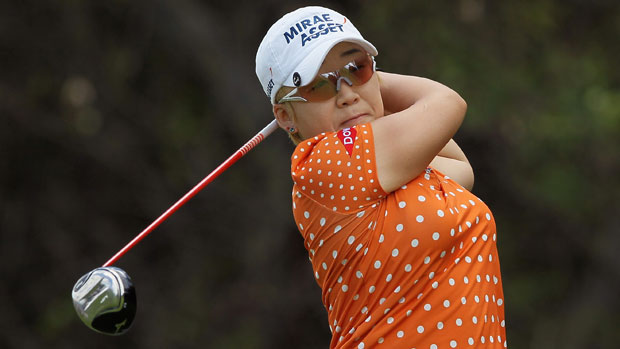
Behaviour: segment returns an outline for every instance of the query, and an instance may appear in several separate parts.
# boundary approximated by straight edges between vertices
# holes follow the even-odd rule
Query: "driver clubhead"
[[[72,298],[74,306],[79,318],[90,328],[100,333],[111,335],[121,335],[129,329],[134,319],[137,308],[136,292],[130,277],[124,270],[116,267],[100,267],[86,274],[77,281],[72,291]]]

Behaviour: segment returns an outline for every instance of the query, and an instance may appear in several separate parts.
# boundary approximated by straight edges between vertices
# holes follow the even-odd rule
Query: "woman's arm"
[[[431,162],[430,165],[451,178],[468,190],[472,190],[474,182],[474,172],[465,154],[454,140],[452,138]],[[389,100],[389,95],[387,96],[389,101],[385,107],[385,114],[387,115],[391,114],[398,108],[408,107],[407,103],[414,103],[413,97],[409,95],[410,100],[406,100],[407,96],[403,96],[401,100]],[[388,107],[394,108],[391,111]]]
[[[424,78],[379,72],[381,81],[381,92],[385,108],[390,114],[373,122],[373,128],[377,161],[377,175],[380,183],[384,190],[390,192],[407,183],[419,175],[446,146],[461,125],[466,109],[466,103],[456,92],[441,84]]]
[[[451,178],[462,186],[468,190],[472,190],[474,182],[474,175],[473,170],[467,158],[464,153],[454,140],[450,140],[447,144],[431,162],[430,165]]]

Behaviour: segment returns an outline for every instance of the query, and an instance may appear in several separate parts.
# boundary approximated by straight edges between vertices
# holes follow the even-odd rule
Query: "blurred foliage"
[[[301,1],[103,1],[5,1],[0,6],[0,247],[1,304],[0,348],[154,348],[326,348],[330,337],[318,290],[290,212],[289,142],[283,133],[272,136],[204,190],[117,264],[131,274],[137,286],[139,309],[134,327],[125,337],[105,337],[88,330],[74,315],[69,296],[73,283],[83,274],[104,262],[271,119],[270,107],[254,74],[255,51],[267,28],[284,13],[308,3]],[[442,1],[318,1],[348,15],[365,36],[379,48],[378,64],[385,70],[428,77],[456,89],[469,103],[468,115],[456,138],[476,169],[475,193],[488,203],[496,215],[506,297],[508,341],[512,348],[616,348],[619,341],[620,219],[616,201],[620,193],[620,75],[617,64],[620,53],[620,2],[610,0]]]

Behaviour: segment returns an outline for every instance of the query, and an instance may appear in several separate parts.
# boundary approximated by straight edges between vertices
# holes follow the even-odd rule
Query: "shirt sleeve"
[[[344,213],[358,210],[373,204],[387,195],[379,184],[376,171],[376,164],[372,128],[370,124],[365,124],[341,130],[335,133],[325,133],[303,142],[298,145],[292,157],[292,166],[291,170],[294,183],[293,195],[304,195],[324,206],[335,211]]]

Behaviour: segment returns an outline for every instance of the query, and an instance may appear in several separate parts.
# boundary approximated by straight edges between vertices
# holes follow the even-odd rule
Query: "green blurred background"
[[[204,190],[116,264],[129,272],[137,286],[139,308],[133,328],[123,337],[109,337],[93,333],[80,322],[72,309],[70,290],[78,277],[103,263],[273,118],[254,72],[255,51],[267,28],[283,14],[307,3],[303,1],[209,1],[183,0],[35,1],[2,1],[0,11],[0,348],[328,348],[330,334],[309,261],[291,216],[289,158],[293,148],[283,131],[273,135]],[[378,63],[384,70],[428,77],[456,89],[469,104],[468,115],[456,138],[477,171],[474,192],[490,206],[496,217],[506,302],[508,341],[510,348],[618,348],[620,344],[620,211],[616,202],[620,194],[620,2],[608,0],[442,1],[356,1],[314,2],[344,12],[379,50]]]

